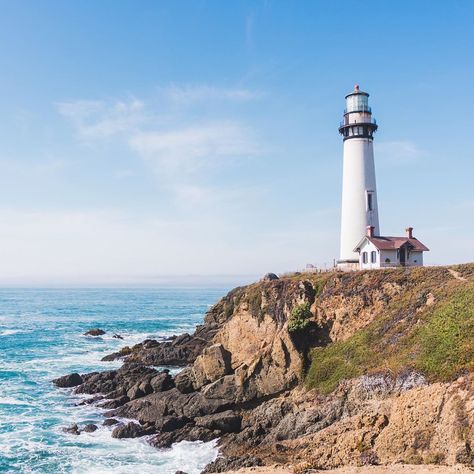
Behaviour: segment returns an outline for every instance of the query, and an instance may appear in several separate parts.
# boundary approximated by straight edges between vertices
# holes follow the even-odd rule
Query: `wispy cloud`
[[[419,161],[427,156],[427,152],[419,148],[415,142],[400,140],[402,141],[395,141],[377,142],[376,146],[377,158],[394,165],[403,165],[412,164]]]
[[[79,135],[83,139],[88,139],[107,138],[120,133],[129,133],[146,122],[146,117],[144,109],[144,103],[136,98],[126,101],[121,100],[112,102],[100,101],[76,100],[65,101],[58,103],[57,107],[60,114],[71,121]]]
[[[163,90],[167,98],[177,103],[184,104],[190,104],[209,100],[218,101],[227,101],[244,102],[254,100],[260,98],[263,94],[262,92],[241,88],[226,88],[204,85],[171,85]]]
[[[191,86],[180,86],[174,85],[161,90],[161,101],[144,101],[136,99],[108,101],[103,100],[95,101],[84,100],[66,101],[57,104],[58,112],[71,122],[80,139],[88,142],[109,139],[120,140],[155,173],[163,187],[175,195],[177,201],[195,203],[208,201],[211,195],[219,199],[221,187],[209,185],[209,174],[219,173],[232,161],[259,156],[263,148],[253,130],[229,113],[214,118],[216,111],[211,114],[205,113],[209,101],[246,102],[261,96],[259,92],[235,88],[225,88],[205,85]],[[169,101],[187,106],[176,111]],[[206,120],[201,119],[201,115],[206,116]]]
[[[142,132],[132,135],[129,141],[131,148],[148,160],[156,167],[169,173],[178,173],[191,174],[206,166],[219,164],[215,162],[229,157],[252,156],[258,154],[259,148],[254,137],[244,126],[233,122],[215,123],[196,125],[179,129],[173,129],[165,131],[156,131]]]

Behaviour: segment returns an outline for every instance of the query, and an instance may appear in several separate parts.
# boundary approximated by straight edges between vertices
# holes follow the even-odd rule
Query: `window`
[[[368,211],[372,211],[373,209],[373,192],[368,191],[367,194],[367,209]]]
[[[371,263],[376,263],[377,259],[376,255],[376,251],[371,251]]]
[[[363,252],[362,255],[362,259],[364,264],[368,263],[368,254],[367,252]]]

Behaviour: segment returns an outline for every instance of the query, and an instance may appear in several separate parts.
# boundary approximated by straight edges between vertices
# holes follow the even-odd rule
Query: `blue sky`
[[[0,32],[0,284],[76,283],[81,284],[116,284],[158,282],[190,275],[245,275],[246,280],[269,271],[279,272],[303,268],[307,262],[327,266],[338,256],[342,145],[337,129],[344,106],[344,95],[357,83],[371,94],[370,101],[379,125],[375,145],[381,227],[383,234],[396,234],[412,224],[418,237],[431,248],[426,262],[440,264],[474,260],[474,150],[472,141],[474,74],[472,22],[474,3],[469,1],[242,1],[26,1],[1,1]]]

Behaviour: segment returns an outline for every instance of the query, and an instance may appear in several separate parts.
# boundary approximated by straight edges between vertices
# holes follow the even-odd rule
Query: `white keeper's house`
[[[413,236],[413,228],[409,226],[406,230],[406,235],[400,237],[378,236],[374,235],[374,227],[370,225],[367,229],[367,235],[363,237],[354,250],[359,254],[359,269],[370,269],[405,266],[423,266],[423,252],[429,250],[426,246]]]

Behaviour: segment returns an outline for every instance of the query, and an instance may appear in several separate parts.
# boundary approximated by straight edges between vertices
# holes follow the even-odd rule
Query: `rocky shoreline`
[[[208,441],[218,438],[221,456],[202,471],[207,474],[275,464],[291,464],[296,472],[350,465],[371,465],[397,463],[472,463],[470,432],[473,414],[467,407],[474,402],[474,385],[470,376],[463,377],[456,382],[429,384],[424,376],[410,369],[394,375],[389,372],[368,374],[342,382],[332,393],[325,395],[305,388],[301,383],[306,372],[311,350],[348,337],[375,319],[417,282],[409,276],[395,279],[393,271],[380,271],[377,284],[364,282],[363,272],[352,276],[333,274],[311,277],[300,275],[281,279],[269,278],[255,284],[233,290],[207,312],[204,323],[192,335],[184,334],[165,341],[148,340],[105,357],[104,360],[123,360],[123,365],[117,370],[84,374],[70,374],[53,381],[59,387],[71,387],[75,393],[92,395],[88,401],[106,410],[104,424],[113,426],[112,436],[118,438],[147,436],[153,447],[166,448],[179,441]],[[304,326],[304,331],[289,332],[288,325],[296,307],[309,307],[312,317]],[[424,311],[426,300],[418,298],[403,313]],[[178,366],[183,368],[176,376],[162,368]],[[439,273],[451,285],[449,272]],[[460,424],[465,427],[463,436],[456,434]],[[69,432],[78,435],[82,429],[77,427]],[[123,418],[135,420],[127,423],[118,422]]]

